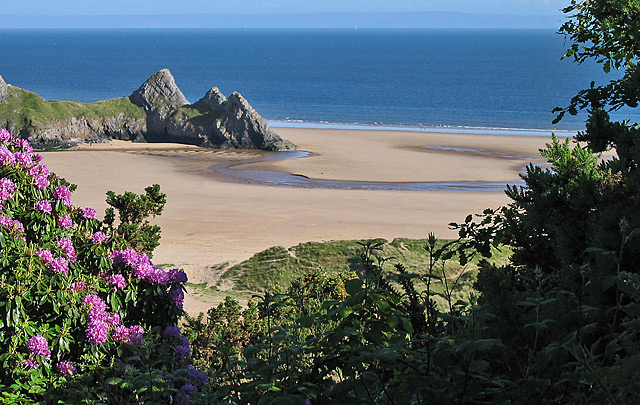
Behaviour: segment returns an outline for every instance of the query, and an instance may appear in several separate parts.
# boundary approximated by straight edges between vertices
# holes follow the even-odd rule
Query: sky
[[[568,4],[570,0],[396,0],[267,0],[191,0],[187,1],[169,0],[3,0],[0,4],[0,15],[23,15],[27,16],[46,15],[161,15],[184,14],[251,14],[274,13],[379,12],[456,12],[476,14],[498,14],[531,16],[542,15],[560,15],[560,9]]]

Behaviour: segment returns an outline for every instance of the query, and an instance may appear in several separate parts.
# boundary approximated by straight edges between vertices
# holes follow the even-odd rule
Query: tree
[[[530,165],[522,176],[526,186],[508,188],[507,193],[513,203],[498,210],[487,210],[481,215],[482,221],[455,225],[466,244],[489,257],[488,245],[508,244],[514,251],[510,266],[497,267],[486,262],[479,273],[477,287],[482,293],[480,304],[497,319],[486,325],[491,336],[502,340],[506,348],[503,359],[493,361],[494,371],[503,378],[546,394],[535,401],[570,401],[632,403],[638,401],[639,382],[628,366],[640,360],[640,270],[637,265],[640,260],[640,132],[638,123],[612,122],[609,112],[637,108],[640,97],[640,0],[573,0],[563,11],[570,16],[560,31],[570,43],[566,56],[579,63],[595,60],[607,72],[617,70],[621,77],[599,86],[594,83],[573,97],[568,107],[556,109],[558,122],[565,113],[575,114],[582,109],[588,110],[586,129],[578,133],[574,140],[582,143],[573,146],[554,137],[542,153],[551,167],[546,169]],[[615,151],[613,158],[601,159],[600,152]]]

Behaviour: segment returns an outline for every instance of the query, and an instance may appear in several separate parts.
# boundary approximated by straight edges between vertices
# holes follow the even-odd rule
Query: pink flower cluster
[[[188,369],[187,376],[190,380],[196,382],[200,384],[206,384],[209,380],[205,373],[202,372],[196,369],[196,367],[192,365],[188,365],[187,368]]]
[[[181,288],[179,287],[174,287],[169,291],[168,296],[169,301],[174,305],[183,308],[184,294]]]
[[[18,220],[14,220],[8,216],[4,216],[0,215],[0,225],[4,226],[8,228],[14,233],[16,237],[20,234],[24,233],[24,228],[23,224],[19,221]],[[24,236],[22,239],[25,240]]]
[[[98,231],[93,234],[91,238],[94,245],[95,243],[96,245],[102,242],[106,241],[107,237],[103,232]]]
[[[71,228],[73,223],[71,217],[67,214],[57,218],[57,222],[58,226],[63,227],[61,228],[69,229]]]
[[[107,339],[109,334],[109,330],[113,328],[111,335],[115,341],[122,341],[129,344],[141,344],[144,331],[141,327],[136,325],[128,328],[121,324],[121,320],[119,314],[106,312],[107,306],[105,302],[95,294],[91,293],[86,295],[81,302],[85,305],[90,306],[88,317],[89,321],[85,332],[88,340],[91,344],[98,345],[103,344]]]
[[[73,293],[79,291],[81,291],[87,288],[87,284],[84,282],[81,281],[77,282],[72,282],[69,288],[69,291]]]
[[[30,338],[27,344],[27,349],[30,355],[30,356],[25,362],[25,366],[28,368],[36,369],[39,367],[40,363],[36,356],[44,356],[45,360],[49,362],[51,353],[50,354],[48,343],[46,339],[41,335],[37,334]]]
[[[62,376],[69,376],[73,375],[76,371],[76,368],[67,360],[62,360],[64,361],[60,361],[57,365],[57,369],[58,373]]]
[[[191,354],[190,343],[188,339],[181,335],[180,330],[178,326],[172,325],[173,326],[168,326],[164,329],[163,334],[167,338],[177,338],[180,344],[175,346],[174,350],[176,354],[180,357],[189,358]]]
[[[13,182],[8,178],[5,177],[0,179],[0,202],[6,201],[7,200],[13,197],[13,194],[15,190],[15,186]]]
[[[87,294],[82,301],[83,305],[87,305],[90,306],[88,317],[89,322],[85,332],[90,343],[96,345],[102,344],[107,340],[110,323],[115,320],[113,314],[108,313],[106,310],[107,307],[105,302],[95,294]],[[117,318],[118,322],[110,326],[116,326],[119,322],[119,315]]]
[[[123,290],[126,288],[126,284],[124,276],[121,274],[115,274],[105,277],[105,278],[109,284],[113,287],[114,292],[118,290]]]
[[[52,206],[50,202],[47,200],[43,200],[36,202],[35,208],[42,213],[51,214],[52,210]]]
[[[54,257],[50,250],[42,248],[36,252],[36,256],[38,256],[45,264],[49,266],[50,270],[65,275],[67,274],[69,270],[68,263],[66,259],[62,257]]]
[[[27,140],[14,138],[6,129],[0,129],[0,141],[3,144],[0,148],[0,165],[7,167],[17,165],[27,169],[28,174],[33,178],[34,183],[39,189],[43,190],[47,188],[49,184],[49,178],[50,174],[47,167],[38,163],[42,160],[42,156],[38,154],[34,154],[32,148]],[[16,150],[16,153],[12,152],[9,148]]]
[[[61,239],[56,242],[56,243],[63,251],[67,257],[68,261],[74,264],[77,260],[77,255],[74,247],[72,241],[68,238],[61,238]]]
[[[55,188],[54,194],[57,200],[62,200],[65,205],[69,208],[72,208],[73,206],[72,202],[70,198],[71,193],[69,188],[64,185],[62,185]]]
[[[45,190],[50,184],[49,177],[50,177],[50,173],[46,165],[38,164],[28,169],[28,173],[32,176],[35,186],[41,190]]]
[[[149,258],[146,254],[139,254],[133,249],[127,248],[122,251],[114,250],[111,255],[114,264],[122,264],[133,267],[133,273],[138,279],[147,281],[152,284],[165,285],[186,282],[186,273],[179,270],[172,270],[168,272],[155,267]]]
[[[84,208],[82,211],[82,216],[87,219],[96,219],[97,215],[97,213],[95,209],[91,208]]]

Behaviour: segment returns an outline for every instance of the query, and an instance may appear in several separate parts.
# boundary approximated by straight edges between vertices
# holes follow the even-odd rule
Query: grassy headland
[[[0,103],[0,116],[8,122],[21,123],[25,126],[41,128],[57,124],[62,121],[66,121],[72,118],[94,120],[123,115],[141,120],[146,117],[143,108],[135,105],[126,97],[104,100],[93,103],[82,103],[74,101],[47,101],[35,93],[17,87],[9,86],[8,91],[8,96],[4,103]]]

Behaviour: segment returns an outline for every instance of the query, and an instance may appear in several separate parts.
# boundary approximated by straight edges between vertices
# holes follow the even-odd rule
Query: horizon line
[[[546,14],[534,15],[446,12],[426,12],[346,12],[250,13],[246,14],[234,13],[212,14],[150,14],[128,15],[124,14],[62,15],[1,15],[0,29],[13,28],[552,28],[557,29],[561,24],[564,14],[555,15]]]

